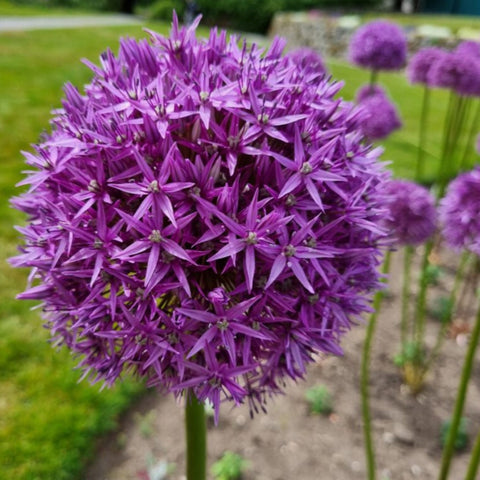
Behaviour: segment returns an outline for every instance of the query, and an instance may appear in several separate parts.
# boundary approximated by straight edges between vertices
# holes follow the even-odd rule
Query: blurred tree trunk
[[[394,0],[393,6],[393,10],[397,12],[401,12],[402,10],[402,8],[403,0]]]
[[[127,14],[133,14],[134,12],[135,0],[123,0],[121,1],[120,10],[121,12]]]

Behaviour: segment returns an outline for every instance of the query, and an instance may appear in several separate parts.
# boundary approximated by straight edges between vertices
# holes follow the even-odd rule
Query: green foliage
[[[413,341],[409,341],[404,343],[402,347],[402,351],[396,355],[395,354],[394,361],[395,365],[399,367],[403,367],[408,364],[419,365],[423,365],[425,361],[425,351],[423,346],[417,342]]]
[[[215,479],[216,480],[235,480],[240,479],[242,475],[248,466],[248,462],[241,456],[230,451],[226,451],[221,458],[212,465],[211,472]]]
[[[338,8],[339,4],[338,0],[264,0],[260,2],[256,0],[196,0],[197,12],[202,13],[204,21],[208,24],[244,31],[251,31],[261,33],[266,32],[275,13],[279,11],[306,11],[317,8],[332,7]],[[150,9],[150,19],[170,20],[172,8],[176,10],[181,19],[185,9],[185,0],[157,0]],[[377,4],[379,0],[342,0],[341,7],[363,6],[371,6]]]
[[[442,268],[438,265],[436,265],[429,263],[426,270],[427,283],[430,285],[437,285],[440,279],[443,274],[443,272]]]
[[[431,314],[434,318],[442,323],[446,323],[451,321],[452,316],[453,304],[452,299],[448,296],[442,296],[437,298],[436,298],[433,306],[431,310]]]
[[[328,389],[325,385],[319,385],[310,388],[307,390],[305,395],[306,399],[309,403],[311,412],[317,414],[328,415],[333,412],[333,400],[331,394]]]
[[[185,0],[158,0],[148,9],[148,15],[151,20],[159,21],[160,20],[167,21],[171,21],[172,15],[173,10],[175,10],[180,20],[182,20],[184,14],[185,8]]]
[[[467,447],[469,440],[468,419],[464,417],[460,418],[460,422],[454,446],[457,451],[462,451]],[[441,444],[443,448],[447,441],[451,425],[451,420],[445,420],[442,425],[440,434],[441,438]]]

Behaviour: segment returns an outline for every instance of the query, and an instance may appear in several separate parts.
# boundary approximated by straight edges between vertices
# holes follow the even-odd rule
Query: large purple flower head
[[[448,245],[456,249],[467,249],[480,256],[480,167],[476,167],[474,170],[461,174],[449,184],[445,197],[440,201],[439,215],[443,230],[443,234]]]
[[[364,25],[357,30],[352,37],[349,46],[349,57],[352,62],[362,67],[373,70],[397,70],[403,67],[406,61],[407,47],[407,41],[405,33],[400,27],[393,23],[386,21],[379,20],[370,22]]]
[[[396,108],[392,101],[383,94],[366,96],[360,103],[367,115],[361,125],[361,128],[365,136],[372,140],[377,140],[385,138],[393,132],[401,127],[402,123]]]
[[[436,228],[436,216],[435,199],[425,187],[410,181],[404,180],[391,180],[385,186],[387,197],[386,203],[389,211],[389,218],[386,223],[392,237],[397,244],[404,245],[418,245],[424,242],[433,235]]]
[[[118,56],[108,51],[101,56],[101,66],[89,64],[94,74],[83,95],[67,84],[63,106],[53,119],[53,133],[25,157],[33,170],[22,183],[31,188],[13,201],[15,206],[28,214],[28,225],[19,229],[26,240],[13,265],[31,267],[30,287],[20,298],[42,299],[45,318],[55,338],[81,356],[80,364],[91,379],[112,383],[125,371],[134,371],[149,383],[180,395],[191,388],[200,400],[210,399],[217,413],[222,398],[239,403],[248,398],[254,409],[267,395],[280,391],[284,377],[301,378],[314,352],[341,353],[339,338],[368,309],[371,295],[378,285],[377,265],[384,232],[379,226],[384,216],[381,187],[387,175],[378,161],[379,151],[364,143],[358,127],[363,111],[335,97],[341,86],[327,81],[309,82],[295,62],[282,56],[283,43],[276,38],[267,52],[212,30],[208,40],[197,40],[194,26],[179,29],[175,18],[169,39],[151,32],[151,42],[122,39]]]
[[[448,54],[448,52],[438,47],[426,47],[421,49],[413,55],[408,64],[407,69],[407,77],[411,83],[421,83],[430,86],[431,79],[429,79],[429,71],[435,63]]]
[[[323,59],[319,53],[315,50],[307,47],[302,47],[291,51],[286,56],[292,59],[297,65],[303,69],[305,73],[314,75],[318,78],[318,75],[325,75],[327,72]]]
[[[427,83],[432,86],[451,89],[461,95],[472,96],[480,96],[480,61],[468,55],[455,52],[451,52],[442,56],[433,64],[428,73],[427,78]]]

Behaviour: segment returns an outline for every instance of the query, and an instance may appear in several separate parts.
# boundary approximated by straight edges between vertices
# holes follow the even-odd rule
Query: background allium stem
[[[384,294],[384,290],[379,290],[375,295],[373,305],[374,312],[370,315],[363,348],[361,372],[361,389],[362,407],[363,425],[365,444],[365,452],[366,456],[368,480],[375,480],[376,475],[374,442],[372,436],[371,419],[369,393],[369,382],[370,360],[373,339],[375,331],[377,318],[379,313]],[[383,277],[382,282],[386,281],[385,277],[388,273],[390,268],[391,252],[389,249],[385,255],[382,271]]]
[[[409,328],[409,308],[410,300],[411,274],[411,267],[414,251],[414,247],[410,245],[406,245],[404,249],[403,275],[402,298],[401,321],[401,345],[404,346],[407,340]]]
[[[415,178],[416,182],[421,182],[423,178],[424,170],[423,165],[424,167],[425,142],[426,138],[427,128],[428,110],[429,112],[430,89],[428,85],[424,85],[423,92],[421,112],[419,130],[419,141],[418,145]]]
[[[422,348],[424,343],[426,313],[426,305],[428,289],[428,276],[427,271],[429,264],[429,258],[434,246],[434,241],[432,237],[426,242],[422,259],[418,293],[414,320],[415,332],[415,342],[419,348]]]
[[[206,420],[204,404],[197,399],[193,391],[189,391],[186,396],[185,401],[185,421],[186,443],[186,464],[187,480],[206,480],[207,441]]]
[[[472,451],[466,476],[465,475],[465,480],[478,480],[477,474],[480,462],[480,430],[476,437],[476,439]]]
[[[448,476],[458,430],[460,423],[467,394],[469,382],[476,351],[480,336],[480,301],[474,327],[470,337],[468,349],[466,353],[458,390],[449,432],[443,452],[439,480],[446,480]]]
[[[378,82],[379,72],[378,70],[372,69],[370,73],[370,78],[369,82],[370,90],[370,94],[374,94],[373,93],[375,90],[375,86],[376,86]]]
[[[449,143],[452,127],[452,120],[455,113],[455,110],[458,106],[458,97],[452,90],[449,94],[449,98],[444,123],[442,138],[442,144],[438,169],[437,180],[437,199],[442,197],[448,182],[447,171],[448,167],[447,163],[448,159],[447,159],[449,147]]]
[[[471,167],[470,164],[470,158],[471,154],[475,151],[474,140],[476,135],[480,129],[480,99],[475,99],[476,107],[474,115],[471,121],[464,152],[461,158],[460,166],[460,170],[464,171]]]

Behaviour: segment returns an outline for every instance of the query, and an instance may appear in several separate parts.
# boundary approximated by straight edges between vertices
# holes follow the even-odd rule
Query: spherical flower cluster
[[[327,73],[327,70],[322,57],[316,50],[306,47],[302,47],[293,50],[289,52],[286,56],[291,58],[291,60],[297,64],[307,74],[311,73],[315,75],[323,75]]]
[[[436,216],[435,199],[426,188],[413,182],[405,180],[392,180],[386,183],[385,188],[387,196],[387,206],[390,215],[386,223],[391,235],[396,243],[402,245],[418,245],[424,242],[432,236],[436,228]]]
[[[411,58],[407,67],[407,77],[412,84],[417,83],[421,83],[430,86],[431,79],[429,79],[429,73],[432,65],[448,53],[441,48],[435,47],[426,47],[421,49]]]
[[[390,22],[381,20],[368,23],[359,28],[351,38],[349,48],[349,57],[352,62],[362,67],[373,70],[397,70],[403,67],[406,61],[407,47],[407,41],[404,31],[398,26]]]
[[[393,132],[401,127],[402,123],[394,103],[384,94],[380,94],[367,96],[359,103],[367,115],[361,125],[361,128],[365,136],[371,140],[377,140],[385,138]]]
[[[451,247],[457,249],[465,248],[480,256],[480,167],[476,167],[474,170],[461,174],[449,184],[445,197],[441,200],[439,210],[439,216],[446,242]]]
[[[462,41],[455,49],[455,53],[469,57],[472,59],[480,60],[480,42],[475,41],[471,40],[466,41]]]
[[[468,55],[450,52],[439,57],[432,65],[427,75],[428,84],[436,87],[452,89],[461,95],[470,96],[480,96],[480,61]]]
[[[195,38],[195,26],[179,29],[176,18],[169,39],[151,32],[151,42],[122,39],[118,57],[108,51],[101,56],[101,66],[88,63],[95,75],[82,96],[71,84],[65,87],[66,98],[53,120],[53,132],[25,158],[32,169],[23,183],[31,188],[12,203],[29,216],[27,226],[19,228],[26,241],[13,265],[32,268],[30,288],[19,297],[42,300],[44,315],[55,339],[79,355],[86,376],[112,384],[124,371],[135,371],[152,385],[180,395],[190,388],[200,400],[210,399],[217,414],[221,400],[248,401],[254,410],[271,394],[281,390],[285,377],[300,378],[315,352],[341,353],[339,338],[370,306],[371,295],[379,284],[377,270],[384,234],[383,184],[387,174],[378,160],[379,152],[365,143],[357,125],[363,120],[362,110],[335,97],[342,86],[320,78],[314,83],[292,59],[281,55],[283,43],[276,38],[267,52],[212,30],[207,41]]]
[[[359,87],[356,93],[355,97],[356,103],[361,103],[369,97],[379,95],[387,98],[388,96],[384,88],[377,84],[366,84]]]

